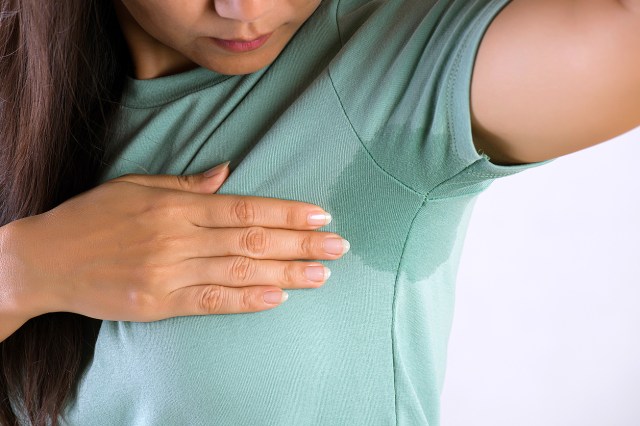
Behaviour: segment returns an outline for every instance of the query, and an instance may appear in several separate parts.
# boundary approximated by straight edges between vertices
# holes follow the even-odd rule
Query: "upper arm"
[[[477,148],[498,163],[522,163],[546,160],[585,148],[611,138],[640,124],[640,0],[513,0],[495,19],[484,36],[476,60],[472,82],[471,97],[472,125]]]

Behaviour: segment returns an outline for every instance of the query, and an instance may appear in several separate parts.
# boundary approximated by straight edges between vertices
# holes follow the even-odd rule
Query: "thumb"
[[[112,182],[124,181],[146,186],[151,187],[170,189],[198,193],[215,193],[222,185],[230,173],[229,166],[229,160],[203,173],[191,175],[153,175],[131,174],[125,175],[112,180]]]

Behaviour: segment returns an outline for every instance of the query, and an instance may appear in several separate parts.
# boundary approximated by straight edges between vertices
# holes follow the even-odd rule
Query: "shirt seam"
[[[364,143],[356,129],[350,119],[345,109],[339,94],[332,78],[330,70],[327,70],[327,75],[332,88],[335,94],[341,109],[348,123],[367,155],[381,171],[403,187],[420,196],[424,198],[427,194],[419,191],[406,184],[384,168],[376,159],[372,154]]]
[[[397,306],[397,290],[400,278],[400,273],[403,263],[410,236],[420,211],[424,208],[428,200],[426,196],[424,196],[422,202],[416,211],[412,219],[403,244],[398,265],[396,269],[396,277],[394,283],[392,302],[391,334],[392,352],[393,379],[394,397],[395,424],[398,424],[399,411],[398,408],[398,389],[396,385],[396,367],[397,363],[396,359],[397,355],[397,340],[395,330]]]
[[[394,396],[394,402],[395,425],[398,425],[398,406],[397,402],[398,396],[398,390],[396,384],[396,342],[394,330],[395,326],[396,306],[396,300],[397,286],[399,281],[400,271],[408,241],[416,219],[420,211],[424,206],[427,200],[426,194],[417,191],[398,179],[382,167],[376,160],[363,142],[348,116],[345,110],[332,78],[329,69],[327,74],[341,109],[347,121],[367,155],[382,172],[401,185],[422,198],[422,202],[413,217],[410,225],[407,231],[401,252],[399,261],[395,271],[396,277],[394,283],[391,311],[390,333],[392,360],[392,372]]]
[[[427,200],[436,199],[445,199],[449,197],[443,197],[431,198],[430,194],[442,186],[465,172],[472,174],[477,177],[484,178],[495,179],[496,175],[486,175],[469,169],[484,158],[478,159],[466,165],[460,170],[427,191],[423,192],[416,189],[399,179],[381,165],[367,147],[348,115],[331,74],[331,70],[327,69],[327,74],[332,87],[340,105],[342,111],[349,124],[364,150],[380,170],[406,188],[419,195],[426,197]],[[461,41],[459,50],[456,53],[452,70],[453,78],[450,79],[447,85],[447,124],[451,138],[452,145],[458,159],[464,161],[460,153],[457,135],[454,125],[453,120],[450,115],[452,106],[453,96],[453,87],[458,78],[463,54],[468,47],[472,31],[468,30]],[[342,42],[339,26],[337,19],[338,15],[337,10],[341,1],[338,0],[338,6],[336,9],[336,25],[341,44]]]
[[[350,119],[346,111],[332,79],[330,70],[327,70],[327,74],[333,90],[339,103],[341,109],[348,123],[367,155],[381,171],[401,185],[414,193],[423,197],[428,201],[446,199],[455,197],[457,196],[443,197],[431,197],[430,194],[442,186],[466,172],[479,177],[493,179],[497,177],[493,175],[485,175],[469,169],[482,160],[482,158],[467,165],[462,169],[437,185],[425,193],[418,191],[405,183],[386,170],[375,158],[364,143],[361,138]],[[450,132],[452,136],[454,147],[456,144],[455,137],[450,128]],[[456,146],[456,155],[460,158]],[[452,126],[451,120],[449,120],[450,126]]]
[[[469,46],[469,40],[475,28],[471,28],[466,31],[458,49],[456,53],[452,68],[452,75],[447,84],[447,110],[447,118],[449,133],[452,139],[454,149],[458,158],[464,162],[464,158],[460,155],[460,150],[458,145],[457,130],[454,125],[454,120],[451,116],[453,109],[453,99],[454,85],[457,86],[460,76],[460,69],[463,55],[467,50]],[[456,173],[454,176],[458,175],[460,173]],[[468,168],[468,164],[465,168]],[[471,163],[472,165],[475,161]]]
[[[461,170],[437,185],[429,191],[426,195],[427,200],[432,201],[430,200],[445,199],[453,198],[456,196],[440,197],[431,197],[432,193],[437,190],[444,185],[448,183],[468,171],[472,174],[474,173],[468,170],[476,164],[476,162],[473,162],[465,167]],[[482,177],[492,178],[491,176],[477,176]],[[478,185],[484,182],[477,182]]]
[[[466,31],[454,58],[452,66],[451,78],[447,81],[446,97],[447,125],[453,147],[457,158],[464,163],[465,159],[461,154],[459,143],[458,132],[455,125],[455,121],[451,116],[453,110],[454,92],[454,87],[458,84],[460,77],[460,71],[463,55],[469,48],[471,36],[476,28],[471,28]],[[486,156],[477,152],[473,142],[473,137],[471,140],[472,148],[480,157],[465,166],[459,171],[429,190],[427,193],[427,200],[445,199],[450,197],[433,197],[429,196],[435,191],[465,173],[484,179],[495,179],[500,176],[474,171],[472,167],[484,160],[487,160]]]
[[[469,50],[471,37],[480,25],[476,20],[474,26],[466,31],[460,43],[460,47],[456,53],[452,66],[451,78],[447,82],[446,94],[447,112],[447,124],[457,158],[463,162],[467,162],[461,152],[459,133],[455,125],[455,119],[451,117],[453,109],[454,97],[454,86],[458,86],[460,79],[460,71],[464,53]],[[486,179],[496,179],[502,177],[502,173],[496,173],[477,171],[470,168],[485,161],[490,163],[490,159],[486,154],[478,152],[473,141],[473,136],[471,133],[471,148],[479,157],[468,164],[460,171],[431,189],[429,193],[433,192],[436,189],[464,172],[476,177]],[[479,45],[475,51],[470,78],[473,76]],[[510,2],[508,0],[503,3],[498,11],[494,14],[492,20]],[[483,28],[483,38],[488,28],[488,25]],[[464,83],[469,85],[469,91],[468,96],[470,96],[471,82]],[[488,5],[480,13],[486,13]],[[470,114],[470,99],[468,99],[468,108]],[[505,172],[505,176],[512,173]]]
[[[341,46],[342,47],[344,47],[344,41],[341,33],[339,21],[339,10],[341,2],[340,0],[336,1],[335,18],[336,27]]]
[[[416,211],[412,219],[403,244],[395,274],[396,274],[393,291],[391,311],[390,334],[392,362],[392,373],[394,396],[393,404],[394,414],[394,424],[398,426],[398,390],[396,384],[396,347],[395,326],[396,308],[397,304],[396,299],[397,287],[399,280],[400,270],[404,257],[410,234],[419,213],[425,204],[426,200],[426,195],[420,193],[402,182],[382,167],[376,160],[364,144],[345,110],[344,106],[331,76],[330,70],[327,70],[327,75],[333,90],[339,103],[341,109],[348,123],[367,155],[381,171],[404,187],[422,196],[422,202]],[[344,42],[342,36],[338,19],[339,15],[340,0],[336,4],[336,27],[341,46],[344,47]]]

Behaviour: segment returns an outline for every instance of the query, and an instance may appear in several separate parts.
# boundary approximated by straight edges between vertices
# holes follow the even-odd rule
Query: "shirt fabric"
[[[324,0],[271,66],[246,76],[226,76],[200,68],[169,77],[128,81],[114,136],[109,144],[102,181],[128,173],[195,174],[230,159],[233,171],[220,192],[300,200],[320,205],[334,216],[333,222],[321,230],[337,232],[350,241],[352,250],[338,261],[326,262],[333,274],[322,288],[291,290],[289,300],[275,309],[257,313],[173,318],[153,323],[103,322],[92,361],[81,380],[78,393],[65,410],[65,425],[439,425],[439,407],[454,300],[454,282],[465,230],[475,197],[496,178],[520,171],[530,166],[497,166],[475,150],[470,128],[469,89],[475,55],[486,28],[508,0]]]

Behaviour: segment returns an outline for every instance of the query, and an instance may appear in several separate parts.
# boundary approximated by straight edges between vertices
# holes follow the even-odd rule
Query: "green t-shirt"
[[[231,159],[233,172],[220,192],[301,200],[322,206],[335,217],[324,230],[338,232],[351,242],[351,252],[329,265],[334,274],[320,289],[289,290],[290,300],[275,309],[257,313],[176,318],[152,323],[103,322],[93,358],[80,383],[79,392],[66,409],[68,425],[439,425],[439,406],[454,299],[454,281],[466,225],[475,197],[495,179],[527,168],[496,166],[474,149],[470,129],[469,90],[474,58],[483,33],[507,0],[388,0],[325,0],[270,67],[246,76],[225,76],[200,68],[177,75],[143,81],[129,80],[122,103],[116,132],[109,146],[103,181],[128,173],[191,174]]]

